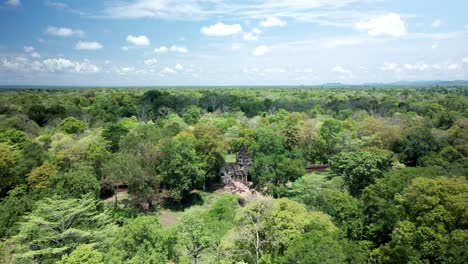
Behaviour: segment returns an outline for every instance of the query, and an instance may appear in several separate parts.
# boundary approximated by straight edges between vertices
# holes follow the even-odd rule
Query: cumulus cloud
[[[32,46],[24,46],[23,48],[25,52],[29,54],[31,57],[35,58],[39,58],[41,57],[39,53],[34,50],[36,49]]]
[[[361,21],[355,24],[355,28],[360,31],[364,31],[368,33],[368,35],[375,37],[379,36],[383,36],[400,37],[406,34],[406,28],[405,23],[402,19],[399,14],[393,13],[389,13],[384,15],[376,17],[366,21]]]
[[[259,45],[261,46],[256,47],[253,52],[253,55],[256,56],[262,56],[270,52],[271,50],[268,46],[264,45]]]
[[[97,50],[102,48],[103,46],[98,42],[88,42],[80,41],[75,45],[75,49],[80,50]]]
[[[468,63],[468,56],[464,58],[463,57],[462,62],[467,63]]]
[[[346,69],[341,66],[336,66],[332,68],[332,71],[336,73],[338,73],[343,76],[341,77],[346,77],[351,78],[353,75],[351,70]]]
[[[278,18],[274,17],[268,17],[267,19],[261,22],[260,21],[260,26],[265,27],[281,27],[286,25],[287,24],[286,21],[284,21]]]
[[[158,62],[156,58],[150,58],[152,59],[148,59],[144,61],[144,64],[150,66],[154,65]]]
[[[182,70],[183,68],[184,67],[180,64],[176,64],[174,68],[177,70]]]
[[[85,35],[84,31],[76,29],[73,29],[65,27],[61,27],[49,26],[46,31],[46,33],[52,35],[62,37],[68,37],[75,36],[82,37]]]
[[[441,23],[441,20],[437,19],[438,20],[434,20],[431,24],[431,25],[433,28],[437,28],[440,27]]]
[[[213,25],[205,27],[202,27],[201,32],[203,34],[207,36],[227,36],[236,34],[242,32],[242,27],[238,24],[233,24],[231,25],[222,23],[218,23]]]
[[[93,64],[86,60],[82,62],[76,61],[60,58],[54,58],[48,59],[42,61],[45,70],[52,72],[61,72],[65,71],[79,73],[96,73],[100,71],[99,67]]]
[[[458,70],[460,67],[460,65],[456,64],[451,64],[447,66],[447,69],[450,70]]]
[[[4,2],[6,3],[5,4],[8,6],[13,7],[17,7],[21,5],[21,1],[19,0],[8,0]]]
[[[143,35],[138,36],[128,35],[126,39],[127,41],[128,42],[136,46],[146,46],[150,45],[150,41],[147,36]]]
[[[24,57],[17,57],[13,59],[3,59],[0,64],[4,68],[8,70],[26,72],[36,71],[43,72],[58,72],[81,73],[96,73],[100,71],[99,67],[87,60],[81,61],[75,61],[63,58],[51,58],[40,61],[39,60],[31,61]]]
[[[185,47],[183,46],[179,46],[173,45],[169,47],[165,46],[161,46],[157,48],[154,49],[154,52],[157,53],[175,52],[178,53],[187,53],[188,51],[189,50]]]
[[[169,67],[165,67],[161,72],[161,73],[166,74],[173,74],[177,72],[173,69]]]
[[[155,47],[154,52],[159,53],[164,53],[169,51],[168,47],[164,46],[160,46],[162,47],[156,48]]]

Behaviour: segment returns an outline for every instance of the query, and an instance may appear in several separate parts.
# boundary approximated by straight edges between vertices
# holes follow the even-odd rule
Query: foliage
[[[161,149],[161,162],[158,168],[162,177],[164,186],[165,184],[171,193],[171,197],[176,201],[181,201],[186,194],[196,186],[203,182],[205,173],[202,167],[203,165],[196,153],[195,147],[193,142],[194,140],[191,136],[181,135],[167,142]]]
[[[99,264],[103,263],[103,257],[102,253],[94,249],[91,245],[84,244],[79,246],[68,255],[64,255],[61,260],[56,263],[58,264]]]
[[[146,264],[167,263],[172,256],[173,252],[174,242],[172,235],[162,228],[157,218],[153,216],[142,216],[131,220],[125,224],[109,242],[109,249],[105,257],[105,263],[125,263]]]
[[[60,126],[61,130],[69,134],[73,134],[81,132],[83,132],[86,127],[86,124],[83,122],[73,117],[66,117],[60,124]]]
[[[348,188],[350,194],[356,197],[360,195],[363,189],[369,185],[375,182],[375,179],[382,177],[383,173],[391,167],[391,160],[389,154],[384,152],[376,153],[365,151],[360,151],[358,152],[343,152],[333,157],[330,161],[332,171],[344,177],[344,183]]]
[[[93,171],[90,167],[85,167],[83,166],[74,168],[69,171],[62,174],[56,174],[50,177],[50,185],[56,194],[62,197],[78,198],[86,194],[90,193],[93,197],[98,197],[100,190],[100,185]]]
[[[109,217],[106,213],[102,211],[100,203],[95,200],[90,194],[80,199],[73,198],[62,200],[56,197],[50,198],[45,198],[37,202],[36,207],[29,215],[25,216],[24,222],[20,223],[19,233],[12,238],[15,243],[14,254],[20,261],[50,263],[58,259],[65,254],[72,252],[75,248],[81,244],[98,243],[105,241],[112,230]]]

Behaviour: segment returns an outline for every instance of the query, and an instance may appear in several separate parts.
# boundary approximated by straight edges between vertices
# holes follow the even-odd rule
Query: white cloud
[[[253,34],[255,33],[249,32],[247,32],[243,34],[243,39],[247,41],[257,41],[258,39],[258,35]]]
[[[385,71],[389,71],[400,72],[401,70],[398,64],[396,63],[385,62],[383,66],[382,65],[381,70]]]
[[[183,68],[184,67],[180,64],[176,64],[174,68],[177,70],[182,70]]]
[[[173,45],[168,49],[173,52],[183,53],[187,53],[188,51],[188,49],[187,48],[182,46],[177,46]]]
[[[259,45],[261,46],[256,47],[253,52],[253,55],[256,56],[262,56],[270,52],[271,51],[269,47],[264,45]]]
[[[451,64],[449,65],[448,65],[447,69],[450,70],[457,70],[461,67],[457,64]]]
[[[23,48],[26,53],[30,54],[31,57],[35,58],[39,58],[41,57],[39,53],[34,50],[36,49],[32,46],[24,46]]]
[[[21,1],[19,0],[8,0],[4,2],[6,3],[5,4],[8,6],[13,7],[17,7],[21,5]]]
[[[169,67],[165,67],[162,71],[161,73],[166,74],[175,74],[176,72],[176,71]]]
[[[126,39],[127,41],[128,42],[134,45],[139,46],[146,46],[150,45],[150,41],[147,36],[143,35],[138,36],[128,35]]]
[[[64,27],[61,27],[49,26],[46,32],[51,35],[62,37],[68,37],[75,36],[82,37],[85,35],[84,31],[80,30],[73,29]]]
[[[342,75],[342,77],[352,78],[353,74],[352,75],[352,71],[349,70],[344,68],[341,66],[336,66],[332,68],[332,71],[338,73]]]
[[[274,17],[268,17],[267,19],[261,22],[260,21],[260,26],[265,27],[281,27],[286,25],[287,24],[286,21],[284,21],[278,18]]]
[[[148,59],[144,61],[144,64],[150,66],[157,64],[157,62],[158,62],[156,58],[150,58],[152,59]]]
[[[423,71],[430,68],[430,66],[424,63],[420,64],[404,64],[404,68],[408,70],[414,70]]]
[[[72,61],[67,59],[59,58],[56,58],[52,59],[47,59],[42,61],[42,63],[44,67],[47,71],[54,72],[59,72],[66,71],[80,73],[95,73],[100,71],[99,67],[93,64],[86,60],[82,62],[76,61]]]
[[[268,68],[264,69],[264,72],[271,73],[285,73],[286,71],[285,69],[281,68]]]
[[[242,48],[242,44],[241,44],[235,43],[237,44],[233,44],[231,47],[232,50],[238,50]]]
[[[307,68],[303,70],[304,72],[309,73],[313,72],[313,70],[309,68]]]
[[[127,74],[133,72],[134,72],[135,68],[133,67],[126,66],[128,67],[123,67],[118,70],[119,73],[122,74]]]
[[[366,31],[369,35],[374,37],[379,36],[383,36],[400,37],[406,34],[406,29],[405,22],[401,18],[399,14],[393,13],[389,13],[378,17],[376,17],[366,21],[361,21],[355,24],[355,28],[361,31]]]
[[[80,50],[97,50],[102,48],[103,46],[98,42],[88,42],[80,41],[75,45],[75,49]]]
[[[202,27],[201,32],[203,34],[207,36],[227,36],[236,34],[242,32],[242,27],[238,24],[233,24],[231,25],[222,23],[218,23],[207,27]]]
[[[30,46],[24,46],[24,48],[23,48],[26,53],[30,53],[34,51],[36,49],[34,47]]]
[[[162,47],[156,48],[155,47],[154,52],[159,53],[164,53],[170,50],[165,46],[160,46]]]
[[[37,52],[33,52],[29,54],[32,56],[30,57],[35,58],[39,58],[42,56]]]
[[[435,43],[431,45],[432,50],[433,49],[437,49],[439,46],[439,44],[437,43]]]
[[[437,28],[440,27],[441,23],[441,20],[437,19],[438,20],[434,20],[431,24],[431,25],[433,28]]]
[[[464,58],[463,57],[462,62],[467,63],[468,63],[468,56]]]
[[[154,49],[154,52],[157,53],[175,52],[180,53],[187,53],[188,51],[189,50],[185,47],[183,46],[179,46],[173,45],[169,47],[165,46],[161,46],[157,48]]]

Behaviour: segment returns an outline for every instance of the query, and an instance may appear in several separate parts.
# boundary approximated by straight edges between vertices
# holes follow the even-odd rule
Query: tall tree
[[[102,205],[91,196],[93,195],[89,195],[80,199],[75,198],[62,200],[56,197],[50,198],[46,198],[37,202],[36,208],[30,214],[26,216],[24,222],[20,223],[19,233],[12,238],[15,246],[13,251],[16,257],[21,260],[32,262],[51,263],[61,258],[62,255],[69,253],[75,249],[79,244],[86,244],[101,243],[106,240],[112,231],[113,227],[110,217],[101,209]]]

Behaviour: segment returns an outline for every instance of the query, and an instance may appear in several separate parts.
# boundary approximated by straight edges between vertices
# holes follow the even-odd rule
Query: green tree
[[[179,135],[176,137],[168,141],[161,149],[161,161],[158,169],[163,180],[163,184],[170,190],[172,198],[176,201],[181,201],[189,191],[190,191],[196,186],[204,181],[205,177],[205,173],[202,168],[203,164],[200,160],[196,153],[193,136],[187,135]]]
[[[35,208],[35,203],[38,197],[35,193],[31,192],[27,193],[27,186],[23,184],[17,186],[13,189],[8,192],[8,196],[3,199],[0,204],[0,238],[9,237],[16,234],[18,230],[18,223],[23,215],[28,212]]]
[[[114,124],[106,127],[102,132],[102,137],[108,141],[109,143],[108,147],[109,151],[113,152],[117,152],[119,149],[119,143],[122,137],[123,137],[130,131],[120,124]]]
[[[12,238],[14,245],[14,255],[21,261],[32,263],[30,262],[52,263],[72,251],[81,244],[86,244],[101,243],[107,239],[113,229],[111,224],[110,218],[106,213],[102,211],[102,205],[98,202],[90,195],[79,199],[69,199],[61,200],[56,197],[50,198],[45,198],[37,202],[36,207],[29,215],[25,216],[24,222],[20,223],[19,233]]]
[[[103,255],[102,253],[96,250],[90,245],[85,244],[79,246],[68,255],[64,255],[61,260],[56,263],[58,264],[102,264],[104,260]]]
[[[437,151],[439,149],[439,145],[436,140],[432,134],[430,129],[426,128],[416,128],[408,133],[408,135],[397,142],[393,150],[400,155],[400,160],[406,164],[411,166],[415,166],[420,158],[433,151]]]
[[[94,197],[98,197],[100,192],[100,185],[93,170],[90,167],[83,166],[74,168],[69,171],[62,174],[56,174],[50,177],[50,185],[53,190],[57,194],[62,197],[78,198],[86,194],[91,193]]]
[[[17,160],[18,154],[13,148],[6,144],[0,142],[0,198],[6,195],[7,191],[14,187],[18,183],[18,179],[15,175],[13,170]]]
[[[205,179],[208,181],[213,180],[217,177],[219,172],[219,168],[224,165],[224,155],[226,152],[226,146],[224,138],[218,128],[212,125],[204,125],[200,124],[195,126],[193,130],[193,134],[195,138],[194,143],[197,154],[200,159],[203,163],[203,168],[205,172]]]
[[[47,189],[49,187],[50,181],[50,177],[58,173],[57,169],[56,169],[55,165],[49,162],[46,162],[40,166],[35,168],[28,174],[27,181],[30,186],[34,189],[41,190]]]
[[[179,243],[182,245],[187,253],[191,258],[193,264],[201,263],[201,254],[208,249],[213,246],[214,242],[214,235],[210,229],[210,222],[206,210],[199,207],[192,207],[184,212],[177,226]]]
[[[364,215],[365,237],[373,242],[377,245],[383,244],[391,240],[390,236],[396,224],[401,218],[402,214],[395,199],[395,195],[403,191],[404,188],[409,185],[414,178],[421,177],[434,177],[443,175],[442,168],[438,167],[409,167],[386,172],[382,178],[376,179],[375,183],[370,185],[363,190],[361,198],[362,202],[362,210]]]
[[[333,172],[343,176],[345,185],[347,186],[350,193],[355,197],[359,196],[364,188],[373,183],[374,183],[375,179],[382,177],[383,173],[391,167],[391,154],[386,152],[378,152],[374,153],[366,151],[361,151],[357,152],[343,152],[335,156],[330,159],[331,168]]]
[[[109,249],[105,256],[105,263],[114,264],[120,263],[143,264],[163,264],[167,263],[173,255],[175,241],[172,234],[162,228],[158,219],[153,216],[139,216],[125,224],[109,242]]]
[[[456,177],[452,178],[440,177],[433,179],[420,177],[413,180],[409,186],[404,189],[402,193],[396,196],[396,200],[403,210],[404,218],[397,223],[392,233],[392,240],[386,245],[381,247],[374,251],[371,257],[374,262],[387,263],[403,262],[424,263],[466,263],[468,259],[466,248],[468,244],[468,220],[468,181],[463,177]]]
[[[69,134],[75,134],[84,131],[84,130],[86,127],[86,123],[83,122],[73,117],[66,117],[59,125],[60,129],[65,132]]]
[[[134,206],[142,210],[148,209],[152,209],[156,196],[160,191],[161,180],[159,176],[152,172],[152,169],[144,166],[140,157],[119,153],[115,153],[104,165],[103,171],[106,178],[117,184],[122,183],[128,185],[128,192],[130,195],[131,201]]]
[[[185,109],[185,111],[183,117],[184,122],[190,125],[196,124],[199,120],[201,116],[201,109],[198,107],[194,105],[192,105]]]
[[[324,263],[331,264],[346,263],[346,256],[342,246],[342,241],[338,240],[335,235],[329,233],[322,230],[312,230],[292,241],[290,246],[281,259],[280,263],[289,264],[319,264]]]

